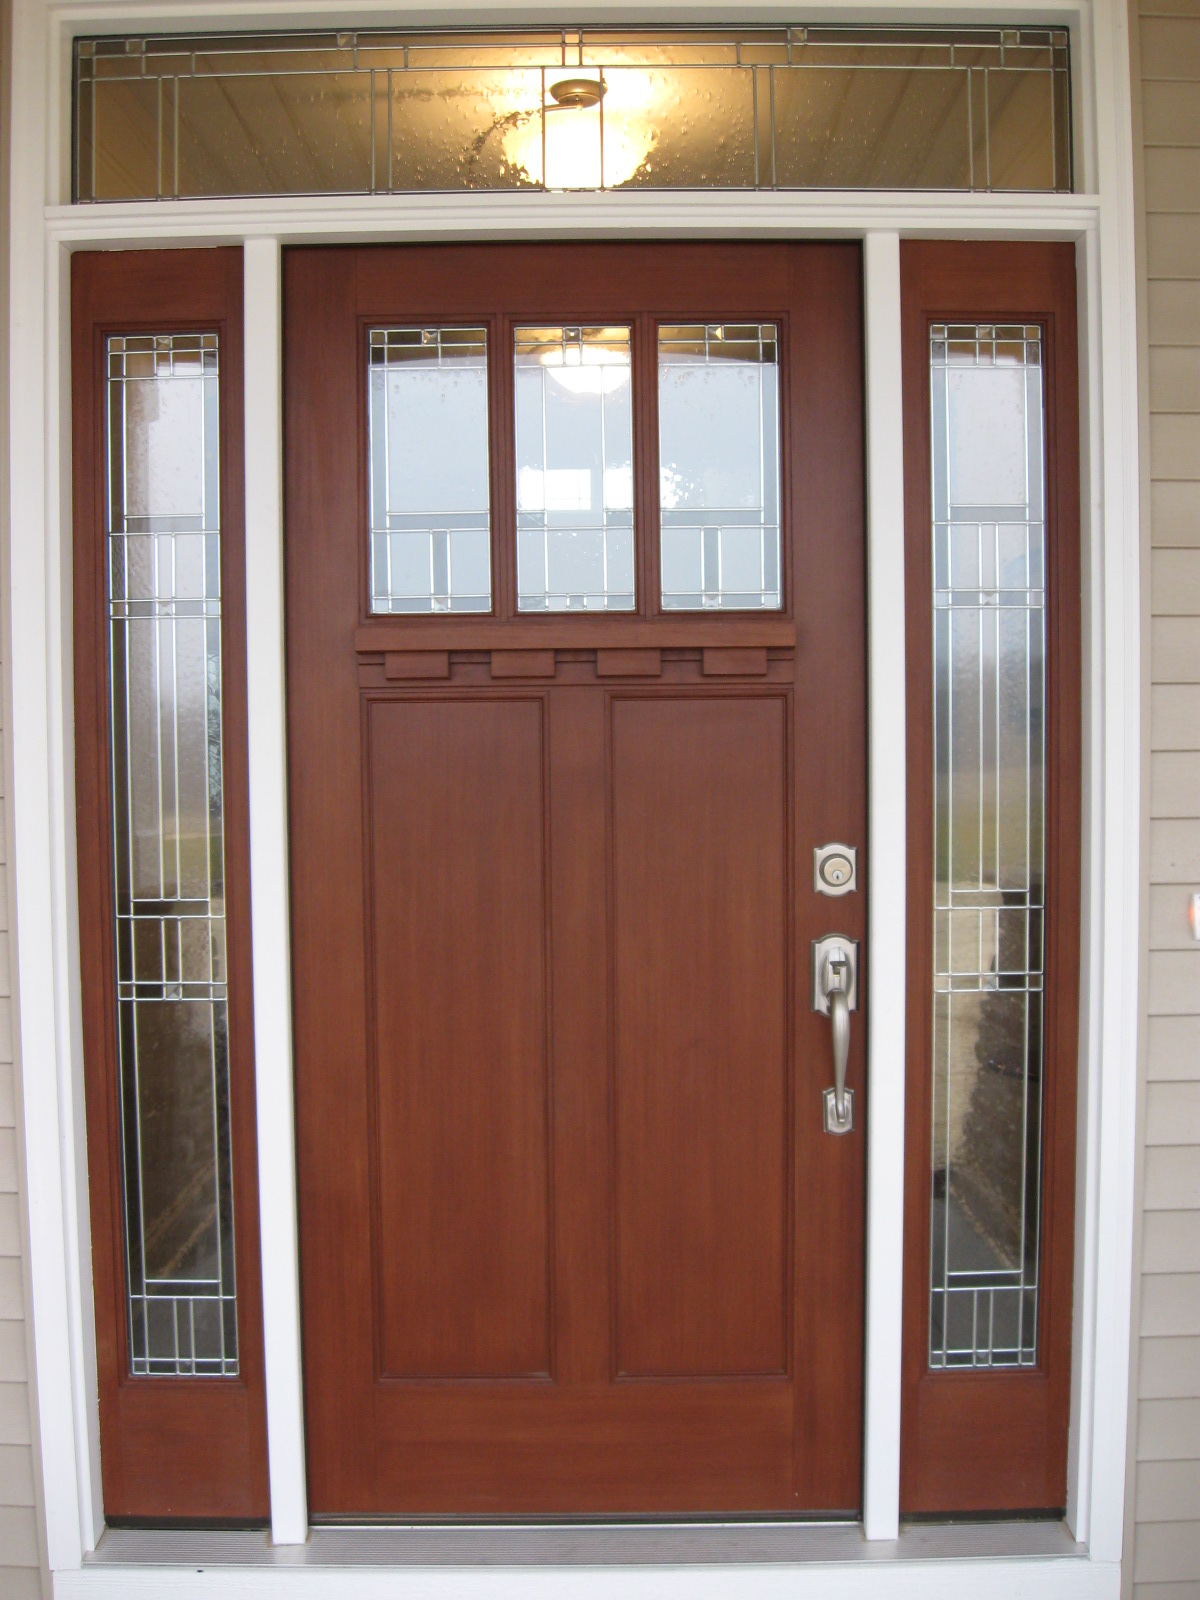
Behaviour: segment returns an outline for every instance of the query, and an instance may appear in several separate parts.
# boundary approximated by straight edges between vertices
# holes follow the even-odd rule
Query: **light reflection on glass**
[[[491,603],[487,337],[485,328],[372,328],[369,340],[370,577],[372,613],[489,611]]]
[[[776,329],[774,324],[661,326],[658,345],[659,466],[662,606],[666,609],[778,609],[782,603],[780,544],[779,372]]]
[[[520,610],[591,609],[625,610],[634,608],[634,564],[630,329],[621,327],[524,327],[515,332],[515,379],[518,575]]]
[[[118,1047],[130,1372],[139,1376],[233,1376],[238,1370],[227,1023],[222,734],[218,343],[216,334],[114,335],[107,340],[108,594]]]
[[[1070,64],[1066,31],[1043,28],[876,29],[816,26],[748,29],[536,30],[512,33],[324,32],[180,39],[168,36],[78,40],[75,59],[75,197],[80,200],[298,193],[385,193],[487,189],[744,188],[912,188],[1067,192],[1071,187]],[[592,83],[594,98],[563,97],[564,84]]]
[[[934,969],[930,1363],[931,1367],[1036,1365],[1041,1181],[1044,864],[1044,436],[1041,332],[1037,326],[934,325],[930,338],[934,586]]]

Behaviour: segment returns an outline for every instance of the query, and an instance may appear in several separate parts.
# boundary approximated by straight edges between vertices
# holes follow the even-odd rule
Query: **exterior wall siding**
[[[1139,21],[1144,132],[1147,370],[1150,402],[1148,515],[1152,537],[1149,726],[1149,986],[1147,992],[1143,1210],[1137,1314],[1132,1491],[1134,1534],[1125,1562],[1135,1596],[1150,1600],[1200,1600],[1200,947],[1192,943],[1184,916],[1187,891],[1200,886],[1200,0],[1142,0]],[[9,887],[5,854],[7,787],[0,737],[0,1596],[12,1600],[41,1595],[39,1511],[32,1437],[26,1305],[26,1233],[22,1207],[8,930]],[[7,440],[7,126],[8,70],[0,70],[0,453]],[[0,457],[0,539],[7,539],[7,463]],[[9,61],[9,5],[0,0],[0,65]]]
[[[1131,1416],[1131,1539],[1126,1551],[1126,1590],[1137,1600],[1182,1600],[1200,1596],[1200,951],[1187,922],[1188,894],[1200,886],[1200,0],[1140,0],[1138,18],[1143,145],[1141,178],[1144,209],[1143,349],[1144,472],[1149,528],[1149,828],[1147,862],[1147,963],[1140,1268],[1135,1286],[1135,1395]]]
[[[29,1331],[25,1315],[27,1231],[22,1206],[17,1072],[15,1067],[9,934],[9,892],[6,841],[7,788],[3,740],[0,736],[0,1595],[6,1600],[32,1600],[42,1594],[43,1573],[32,1434],[31,1395],[29,1380]],[[9,73],[0,73],[0,542],[8,544],[8,462],[4,459],[8,437],[8,187]],[[9,60],[10,10],[8,0],[0,0],[0,62]]]

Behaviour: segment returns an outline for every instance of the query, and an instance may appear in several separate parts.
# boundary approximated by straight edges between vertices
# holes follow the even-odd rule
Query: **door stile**
[[[307,398],[319,393],[331,416],[360,416],[355,271],[346,253],[322,252],[300,273],[294,253],[283,253],[284,316],[284,444],[290,857],[296,1102],[296,1132],[307,1465],[310,1506],[319,1509],[331,1483],[350,1470],[379,1471],[371,1393],[345,1381],[344,1366],[316,1354],[353,1345],[375,1351],[369,1254],[314,1251],[315,1240],[326,1228],[337,1239],[356,1234],[355,1199],[362,1191],[369,1127],[365,1079],[350,1068],[366,1055],[365,1017],[353,1004],[332,1009],[322,1004],[324,989],[359,998],[366,992],[361,947],[363,909],[357,883],[362,857],[361,800],[351,816],[330,805],[329,793],[341,773],[356,774],[355,791],[361,793],[361,719],[344,717],[342,707],[358,702],[357,664],[343,636],[360,618],[364,588],[357,551],[348,574],[340,563],[329,582],[320,568],[321,537],[303,540],[299,528],[327,529],[330,505],[361,510],[366,498],[355,452],[322,450],[322,420]],[[325,731],[319,747],[299,735],[310,723]],[[336,1161],[325,1160],[326,1138],[337,1153]],[[313,330],[309,338],[295,337],[296,325]],[[314,1170],[322,1174],[318,1191],[309,1180]]]
[[[843,1236],[837,1196],[866,1193],[865,1147],[870,1108],[866,1092],[866,1007],[852,1013],[848,1082],[855,1096],[853,1134],[805,1139],[821,1115],[821,1094],[833,1082],[829,1021],[813,1011],[809,941],[833,932],[858,940],[860,995],[870,995],[865,909],[871,862],[866,858],[866,769],[860,730],[866,725],[865,492],[863,479],[861,250],[858,246],[827,245],[793,261],[796,278],[790,357],[803,374],[791,387],[792,583],[796,619],[795,682],[796,905],[800,945],[794,970],[797,1030],[796,1149],[812,1151],[812,1160],[797,1169],[796,1226],[823,1240]],[[865,1245],[861,1212],[845,1238],[845,1258],[820,1245],[809,1255],[806,1291],[796,1295],[796,1374],[816,1373],[815,1382],[796,1381],[795,1479],[798,1504],[818,1503],[852,1514],[860,1509]],[[858,842],[859,892],[834,899],[819,895],[813,889],[813,849],[831,841]],[[837,1331],[844,1326],[860,1330],[852,1346]]]

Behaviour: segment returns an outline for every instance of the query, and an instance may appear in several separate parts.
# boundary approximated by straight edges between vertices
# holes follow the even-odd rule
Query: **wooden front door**
[[[830,1021],[812,1009],[812,940],[865,935],[865,640],[861,273],[857,246],[613,244],[294,250],[285,265],[286,544],[295,1044],[308,1485],[314,1515],[852,1512],[861,1504],[865,1091],[862,971],[848,1063],[856,1126],[844,1137],[823,1132],[822,1094],[833,1078]],[[835,841],[858,849],[858,891],[832,898],[815,891],[814,849]]]

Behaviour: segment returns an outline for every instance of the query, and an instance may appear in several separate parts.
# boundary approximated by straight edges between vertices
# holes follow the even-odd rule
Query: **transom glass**
[[[873,188],[1069,192],[1072,186],[1069,34],[1064,28],[797,25],[741,28],[539,28],[505,31],[334,30],[222,35],[156,35],[79,39],[74,50],[75,199],[81,201],[309,193],[386,193],[477,190]]]

